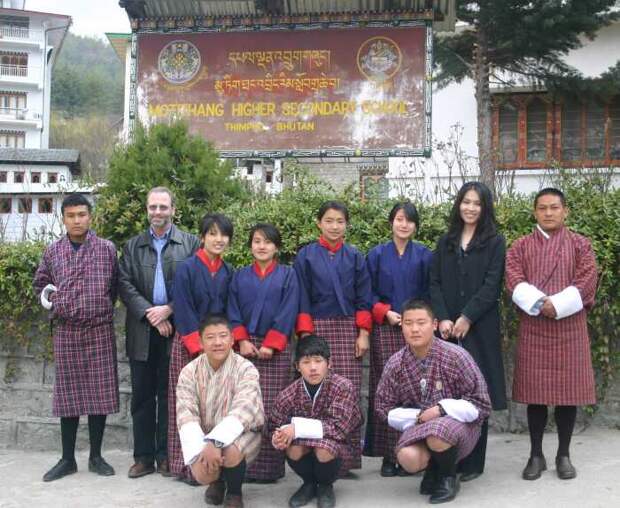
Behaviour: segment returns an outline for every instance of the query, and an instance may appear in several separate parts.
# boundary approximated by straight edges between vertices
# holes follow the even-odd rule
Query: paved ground
[[[520,472],[526,460],[529,447],[527,435],[497,434],[490,436],[486,473],[476,481],[463,485],[457,500],[448,506],[469,507],[585,508],[604,507],[620,507],[620,430],[591,428],[573,438],[572,456],[579,473],[576,480],[560,481],[555,474],[553,462],[557,437],[551,434],[545,435],[545,450],[550,468],[539,481],[527,482],[520,479]],[[78,454],[78,473],[47,485],[40,480],[42,475],[59,457],[52,453],[27,453],[15,450],[0,450],[0,508],[25,507],[61,508],[146,507],[153,506],[187,508],[206,506],[203,501],[204,487],[193,488],[155,474],[134,481],[125,477],[132,457],[127,451],[108,450],[105,456],[119,474],[111,478],[98,477],[87,471],[87,453]],[[424,506],[428,501],[417,493],[420,477],[384,479],[379,477],[380,459],[364,459],[364,467],[357,480],[342,480],[335,485],[339,508]],[[298,478],[289,471],[286,478],[275,485],[248,485],[243,488],[247,508],[286,507],[288,498],[298,486]]]

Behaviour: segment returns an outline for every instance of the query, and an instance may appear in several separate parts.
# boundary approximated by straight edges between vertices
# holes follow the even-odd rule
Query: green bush
[[[279,227],[283,238],[282,261],[289,264],[301,246],[317,238],[318,232],[314,219],[318,208],[326,199],[340,199],[350,207],[351,219],[346,239],[364,252],[373,246],[390,238],[390,231],[387,216],[393,202],[372,198],[362,201],[353,187],[338,193],[297,167],[285,176],[295,183],[276,196],[247,193],[243,199],[226,199],[216,209],[231,217],[235,227],[235,236],[226,258],[236,268],[252,262],[247,243],[247,235],[252,225],[260,221],[272,222]],[[591,239],[597,257],[599,276],[596,304],[588,319],[599,395],[603,395],[619,365],[619,341],[618,334],[620,307],[617,276],[620,272],[620,250],[618,246],[618,233],[620,222],[620,190],[610,190],[595,180],[587,180],[561,175],[560,180],[553,183],[565,191],[571,211],[567,226]],[[41,251],[39,244],[1,245],[0,256],[0,289],[2,293],[0,316],[2,328],[3,348],[16,341],[23,343],[28,340],[27,332],[35,315],[39,319],[38,303],[32,293],[31,282]],[[133,198],[108,194],[98,204],[97,211],[99,234],[116,239],[119,250],[125,238],[145,228],[145,214],[141,194],[134,188]],[[497,205],[497,216],[500,228],[509,245],[517,238],[533,231],[532,196],[502,196]],[[432,248],[445,228],[450,207],[448,203],[439,205],[420,204],[421,226],[416,239]],[[181,224],[186,229],[196,233],[199,220],[206,209],[183,193],[184,185],[177,188],[182,215]],[[505,294],[502,309],[504,325],[503,333],[506,351],[510,350],[516,337],[516,312]],[[139,182],[144,192],[147,186],[143,177]]]

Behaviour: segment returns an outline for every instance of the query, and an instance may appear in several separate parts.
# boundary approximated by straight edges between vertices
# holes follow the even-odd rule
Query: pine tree
[[[560,88],[568,83],[574,87],[578,83],[585,83],[578,71],[563,62],[563,58],[569,51],[581,47],[583,35],[592,40],[600,28],[610,23],[619,14],[612,9],[617,0],[457,0],[457,18],[467,24],[461,31],[437,37],[435,58],[438,69],[435,82],[440,88],[451,82],[461,82],[466,76],[474,81],[477,106],[477,120],[478,150],[481,180],[493,188],[495,180],[494,159],[492,140],[492,117],[490,87],[492,81],[505,84],[525,83]],[[617,76],[617,72],[610,71],[605,78]]]

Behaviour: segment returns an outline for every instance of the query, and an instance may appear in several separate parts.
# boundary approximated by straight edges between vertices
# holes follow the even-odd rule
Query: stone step
[[[61,449],[59,418],[33,417],[25,418],[16,418],[14,425],[14,443],[9,446],[25,449],[40,451]],[[111,422],[107,422],[103,442],[103,449],[132,449],[132,439],[130,426]],[[76,449],[88,449],[89,443],[87,418],[82,416],[78,430]]]

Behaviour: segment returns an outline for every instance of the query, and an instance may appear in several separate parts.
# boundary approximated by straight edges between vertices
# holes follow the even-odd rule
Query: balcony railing
[[[22,120],[40,120],[41,116],[39,113],[29,113],[28,108],[20,108],[0,107],[0,117],[10,117],[11,119]]]
[[[29,39],[31,35],[29,28],[17,26],[7,25],[0,25],[0,38],[10,38]]]
[[[28,66],[26,65],[4,64],[0,64],[0,76],[24,77],[28,76]]]

